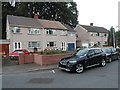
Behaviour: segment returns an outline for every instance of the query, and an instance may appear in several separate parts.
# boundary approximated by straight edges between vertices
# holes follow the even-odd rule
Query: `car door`
[[[94,64],[95,58],[95,54],[94,50],[89,50],[87,55],[88,57],[87,62],[87,66],[90,66]]]
[[[111,50],[111,54],[112,60],[117,59],[117,53],[114,48],[110,48]]]
[[[102,55],[102,50],[100,49],[95,49],[95,58],[94,63],[96,64],[100,63],[103,58]]]
[[[118,54],[115,48],[112,48],[112,59],[117,59],[118,55]]]

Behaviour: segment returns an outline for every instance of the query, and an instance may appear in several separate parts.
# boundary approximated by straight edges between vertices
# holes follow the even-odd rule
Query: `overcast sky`
[[[79,18],[78,16],[79,24],[88,25],[91,23],[94,23],[94,26],[106,27],[104,28],[109,29],[110,29],[111,26],[115,27],[117,30],[116,26],[118,26],[118,3],[120,0],[72,0],[76,2],[77,2],[77,8],[79,12]]]

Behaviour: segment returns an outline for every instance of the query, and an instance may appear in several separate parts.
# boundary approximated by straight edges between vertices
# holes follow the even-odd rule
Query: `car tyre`
[[[103,59],[100,64],[100,66],[104,67],[106,65],[106,61]]]
[[[112,59],[110,57],[108,61],[110,64],[112,61]]]
[[[120,60],[120,56],[118,54],[117,60]]]
[[[76,67],[76,72],[78,73],[82,73],[84,71],[84,67],[83,64],[77,64]]]

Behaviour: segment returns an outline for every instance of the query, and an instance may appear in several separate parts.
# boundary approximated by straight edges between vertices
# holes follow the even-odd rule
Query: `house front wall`
[[[77,45],[75,46],[80,47],[81,47],[83,43],[84,44],[88,43],[89,38],[89,34],[88,31],[79,25],[77,25],[76,29],[75,27],[76,35],[76,39]]]
[[[78,24],[76,28],[75,28],[77,39],[76,38],[77,42],[76,40],[77,44],[76,46],[78,47],[83,46],[83,47],[86,46],[86,47],[91,46],[95,46],[93,45],[99,42],[103,45],[105,45],[105,41],[107,45],[108,33],[101,33],[99,34],[103,36],[96,36],[97,32],[89,32],[84,28],[79,25]],[[107,34],[107,36],[104,36],[104,34]],[[91,35],[92,34],[94,35]]]
[[[76,42],[75,33],[71,32],[74,34],[72,34],[73,36],[68,35],[71,34],[69,31],[64,31],[65,35],[61,35],[61,30],[57,30],[56,35],[50,35],[46,34],[46,29],[44,29],[44,39],[43,37],[44,41],[43,39],[44,43],[44,46],[43,44],[45,50],[47,47],[47,43],[50,42],[56,42],[56,46],[54,48],[59,50],[67,50],[68,46],[68,43],[74,43],[76,47]],[[76,48],[75,46],[74,50]],[[62,45],[63,44],[65,45]],[[64,49],[62,49],[62,48],[63,48]]]
[[[40,48],[37,49],[40,50],[43,48],[41,43],[43,42],[42,39],[43,35],[42,37],[43,33],[42,35],[43,32],[42,31],[44,30],[40,29],[40,34],[37,35],[29,34],[29,28],[21,27],[20,28],[20,33],[13,33],[11,30],[13,30],[14,27],[10,27],[10,30],[9,29],[10,33],[10,52],[11,52],[16,49],[13,47],[15,47],[14,44],[16,42],[20,42],[21,44],[21,48],[24,48],[30,50],[28,51],[33,51],[34,49],[33,48],[29,48],[28,45],[29,42],[38,42],[39,40],[40,44]]]
[[[96,32],[89,32],[89,43],[98,44],[99,41],[100,43],[100,45],[107,45],[107,41],[108,37],[108,33],[101,33],[100,32],[100,36],[96,36],[97,33]],[[104,36],[104,34],[106,34],[107,36]],[[91,33],[93,34],[91,37]],[[106,42],[106,43],[105,44],[105,42]]]
[[[38,51],[42,51],[48,48],[47,44],[49,43],[47,42],[54,42],[56,43],[56,47],[55,45],[54,49],[59,49],[59,50],[63,47],[64,49],[62,50],[67,50],[68,44],[69,43],[75,43],[76,46],[75,40],[76,42],[75,35],[74,33],[73,36],[69,36],[67,31],[65,31],[66,35],[61,35],[61,30],[56,30],[56,35],[50,35],[46,34],[46,29],[40,28],[39,27],[40,31],[40,34],[29,34],[29,29],[31,28],[25,27],[20,27],[20,33],[15,33],[11,31],[15,28],[11,26],[11,28],[10,26],[7,33],[9,33],[8,36],[10,37],[8,37],[10,40],[10,49],[9,51],[11,52],[15,50],[15,43],[20,43],[21,48],[23,48],[29,50],[31,52],[33,52],[34,48],[30,48],[29,46],[29,42],[40,42],[40,47],[36,49],[38,49]],[[64,44],[64,47],[61,45]]]
[[[68,43],[67,44],[67,48],[68,50],[71,49],[69,50],[76,49],[76,32],[72,32],[68,31],[67,38]],[[72,47],[69,46],[72,45]]]

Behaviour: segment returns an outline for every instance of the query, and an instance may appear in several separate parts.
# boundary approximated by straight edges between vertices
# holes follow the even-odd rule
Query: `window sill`
[[[42,35],[40,34],[27,34],[30,35]]]
[[[28,49],[35,49],[32,47],[30,48],[29,46]],[[37,49],[41,49],[41,47],[37,47]]]
[[[58,35],[46,34],[48,36],[56,36]]]
[[[11,33],[14,34],[20,34],[21,35],[23,33]]]
[[[59,35],[62,36],[68,36],[66,35]]]

